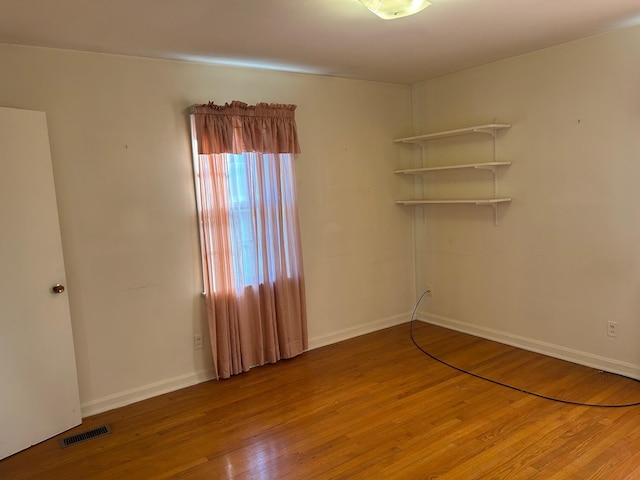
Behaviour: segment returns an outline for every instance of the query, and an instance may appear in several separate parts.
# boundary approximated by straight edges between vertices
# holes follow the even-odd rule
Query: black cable
[[[410,334],[413,344],[423,353],[432,359],[446,366],[464,374],[504,387],[529,395],[556,402],[580,406],[608,408],[617,408],[639,406],[640,402],[620,404],[595,404],[571,401],[557,398],[541,394],[500,382],[466,370],[448,363],[430,353],[419,345],[415,339],[413,333],[413,326],[417,309],[423,298],[428,293],[425,290],[419,298],[412,313],[410,321]],[[638,380],[621,375],[621,377],[637,382]]]

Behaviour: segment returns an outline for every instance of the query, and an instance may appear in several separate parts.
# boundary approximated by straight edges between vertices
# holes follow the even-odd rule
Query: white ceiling
[[[0,43],[30,45],[158,58],[201,61],[219,64],[252,66],[325,75],[399,83],[411,83],[614,29],[640,24],[640,0],[432,0],[433,5],[414,16],[393,20],[381,20],[355,0],[0,0]]]

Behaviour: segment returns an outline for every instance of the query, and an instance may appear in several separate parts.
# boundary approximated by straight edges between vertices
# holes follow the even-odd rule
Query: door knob
[[[52,288],[52,292],[55,293],[59,294],[64,292],[65,288],[63,285],[59,284],[55,284]]]

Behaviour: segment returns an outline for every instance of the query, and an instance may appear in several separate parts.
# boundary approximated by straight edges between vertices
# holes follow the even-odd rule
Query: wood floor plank
[[[261,367],[227,380],[208,382],[84,419],[83,425],[65,433],[65,437],[109,422],[113,434],[60,450],[55,438],[0,461],[0,479],[182,479],[437,479],[441,480],[500,479],[640,479],[640,407],[606,409],[557,403],[503,387],[463,374],[431,359],[412,345],[407,324],[304,353],[295,359]],[[417,342],[431,353],[457,366],[515,386],[574,401],[617,403],[640,402],[639,382],[416,321],[414,331]]]

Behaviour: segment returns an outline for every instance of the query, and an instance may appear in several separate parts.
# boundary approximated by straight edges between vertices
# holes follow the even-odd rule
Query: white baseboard
[[[83,418],[127,405],[156,396],[167,393],[210,380],[214,378],[214,374],[212,370],[198,372],[168,379],[104,397],[81,405],[81,412]],[[330,334],[309,339],[309,350],[313,349],[372,332],[407,322],[409,318],[409,313],[390,317],[371,323],[364,324],[346,329]]]
[[[371,323],[363,324],[345,329],[329,334],[312,338],[309,339],[309,351],[321,347],[369,333],[393,326],[408,322],[410,317],[410,312],[385,318]]]
[[[81,404],[81,413],[83,418],[117,408],[160,395],[184,388],[213,379],[215,373],[210,369],[209,371],[202,371],[172,378],[104,397],[85,404]]]
[[[574,363],[625,376],[640,380],[640,366],[610,358],[600,356],[529,338],[524,337],[485,327],[475,325],[426,312],[418,312],[415,317],[421,321],[490,340],[568,361]]]

